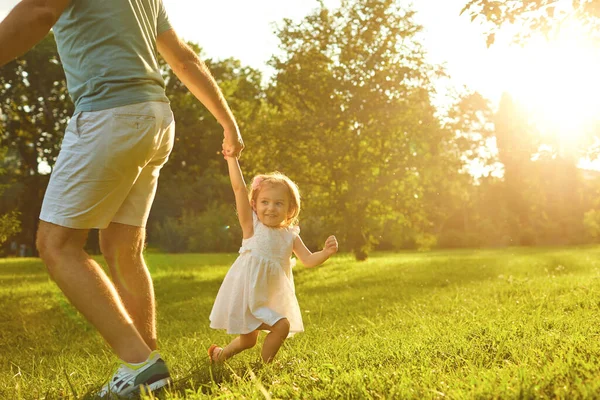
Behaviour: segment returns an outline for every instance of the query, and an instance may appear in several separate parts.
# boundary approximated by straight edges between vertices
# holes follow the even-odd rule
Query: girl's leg
[[[211,355],[213,361],[218,361],[222,362],[240,352],[252,348],[256,343],[259,332],[258,330],[247,334],[243,334],[236,338],[232,341],[224,348],[215,348]]]
[[[262,324],[259,328],[259,330],[270,330],[269,334],[266,336],[261,353],[262,358],[264,362],[268,362],[272,361],[288,335],[290,328],[290,322],[285,318],[278,320],[273,326]]]

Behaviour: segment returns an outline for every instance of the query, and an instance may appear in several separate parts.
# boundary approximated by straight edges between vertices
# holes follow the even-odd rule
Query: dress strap
[[[294,238],[298,236],[300,232],[300,227],[298,225],[294,225],[289,228],[290,232],[292,233]]]

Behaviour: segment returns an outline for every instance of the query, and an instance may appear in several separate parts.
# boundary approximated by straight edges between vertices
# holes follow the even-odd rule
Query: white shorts
[[[107,228],[111,221],[144,228],[155,196],[160,169],[167,161],[174,143],[175,125],[173,114],[168,103],[160,102],[146,102],[104,110],[80,113],[72,117],[67,127],[56,163],[52,172],[41,210],[40,219],[61,226],[78,229]]]

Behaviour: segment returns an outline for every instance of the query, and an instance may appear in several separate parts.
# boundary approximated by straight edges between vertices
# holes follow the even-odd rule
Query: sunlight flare
[[[505,89],[529,112],[542,134],[554,136],[563,146],[575,145],[581,138],[598,124],[598,111],[600,107],[600,47],[585,37],[580,28],[573,26],[565,26],[554,40],[534,39],[525,46],[512,50],[506,57],[505,75],[500,78]]]

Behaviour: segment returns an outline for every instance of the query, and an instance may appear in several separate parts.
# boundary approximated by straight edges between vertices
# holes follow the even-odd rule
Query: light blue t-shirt
[[[76,108],[75,112],[100,110],[148,101],[157,101],[168,102],[164,89],[165,84],[160,74],[157,59],[156,37],[161,33],[171,28],[162,0],[72,0],[53,28],[61,60],[66,74],[68,90]]]

